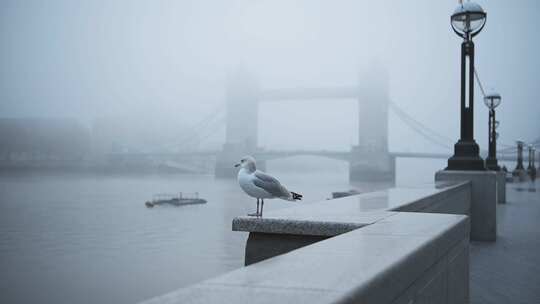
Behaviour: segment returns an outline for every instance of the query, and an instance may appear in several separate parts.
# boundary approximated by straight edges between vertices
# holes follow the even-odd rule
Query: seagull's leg
[[[249,216],[258,216],[259,212],[259,198],[257,198],[257,209],[256,213],[251,213],[247,215]]]
[[[261,218],[263,214],[264,200],[264,199],[261,199],[261,205],[260,216]]]

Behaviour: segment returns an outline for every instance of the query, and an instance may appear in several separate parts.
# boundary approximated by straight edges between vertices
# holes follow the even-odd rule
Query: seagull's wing
[[[253,179],[253,183],[258,187],[263,189],[272,195],[276,197],[289,197],[290,195],[289,191],[285,187],[280,184],[278,180],[271,176],[265,173],[257,170],[254,174],[255,178]]]

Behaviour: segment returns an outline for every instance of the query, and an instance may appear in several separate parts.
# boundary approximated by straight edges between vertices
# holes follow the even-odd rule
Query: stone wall
[[[469,303],[469,244],[470,224],[468,215],[471,201],[471,182],[453,183],[442,183],[412,188],[393,189],[295,207],[267,213],[264,218],[238,217],[233,223],[233,230],[250,231],[246,252],[246,263],[250,265],[209,280],[148,300],[143,303],[389,303]]]
[[[144,302],[145,304],[158,303],[381,303],[467,303],[469,295],[468,243],[469,225],[468,217],[463,215],[416,213],[401,212],[393,215],[374,224],[342,234],[225,274]]]
[[[471,202],[471,183],[462,183],[442,183],[415,187],[395,188],[336,199],[329,202],[321,202],[307,206],[303,205],[267,213],[264,218],[238,217],[233,220],[233,230],[251,232],[246,244],[245,259],[245,265],[249,265],[274,256],[288,252],[324,239],[354,230],[376,222],[396,212],[419,212],[430,213],[469,214]]]

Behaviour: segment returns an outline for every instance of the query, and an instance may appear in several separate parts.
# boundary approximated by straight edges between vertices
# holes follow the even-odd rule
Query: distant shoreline
[[[212,172],[193,172],[161,165],[139,164],[109,165],[84,162],[75,162],[67,161],[65,162],[53,162],[43,163],[45,162],[33,163],[0,163],[0,175],[25,174],[37,174],[41,173],[45,174],[56,173],[63,174],[70,173],[76,174],[109,175],[138,175],[167,174],[174,175],[178,174],[185,175],[206,175]]]

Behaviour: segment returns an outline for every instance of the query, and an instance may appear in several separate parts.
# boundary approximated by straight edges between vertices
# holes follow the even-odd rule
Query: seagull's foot
[[[260,215],[257,213],[248,213],[247,215],[250,216],[257,217]]]

